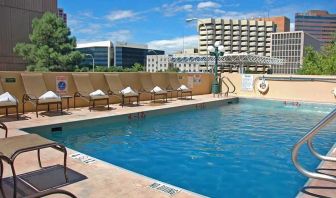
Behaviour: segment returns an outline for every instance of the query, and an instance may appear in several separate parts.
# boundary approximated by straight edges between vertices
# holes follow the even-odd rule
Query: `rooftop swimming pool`
[[[31,133],[36,133],[48,138],[62,143],[70,148],[124,168],[158,180],[210,197],[295,197],[307,180],[296,170],[291,161],[291,150],[294,144],[314,125],[336,107],[335,106],[318,104],[302,103],[298,106],[292,103],[286,104],[280,101],[275,101],[240,99],[239,102],[211,107],[201,106],[175,112],[171,111],[162,114],[154,113],[148,113],[145,118],[137,119],[129,119],[126,115],[118,118],[113,117],[56,125],[63,127],[63,131],[51,132],[51,126],[47,126],[25,129],[24,130]],[[336,122],[321,131],[314,140],[316,149],[322,153],[326,153],[332,147],[336,137]],[[319,161],[311,156],[307,148],[303,147],[299,157],[301,163],[311,169],[318,167]]]

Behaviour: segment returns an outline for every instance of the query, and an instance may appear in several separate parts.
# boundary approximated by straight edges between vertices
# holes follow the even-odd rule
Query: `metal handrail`
[[[221,84],[224,84],[226,86],[227,90],[224,95],[227,96],[228,96],[229,90],[230,90],[228,85],[225,83],[224,78],[226,77],[221,77],[220,80]],[[221,92],[222,94],[222,89]]]
[[[236,87],[235,86],[232,82],[228,77],[227,78],[226,76],[222,77],[224,82],[224,79],[227,79],[230,84],[232,85],[233,89],[232,91],[229,91],[229,93],[234,93],[236,91]]]
[[[336,118],[336,109],[335,109],[324,118],[316,125],[302,138],[294,145],[292,152],[292,161],[294,165],[298,170],[300,172],[307,177],[317,179],[324,180],[336,183],[336,177],[334,176],[324,174],[315,172],[312,172],[307,170],[303,167],[301,165],[298,161],[298,152],[300,148],[303,144],[307,142],[309,150],[311,151],[314,156],[321,160],[330,161],[336,162],[336,158],[321,155],[313,148],[312,141],[313,137],[324,127]]]

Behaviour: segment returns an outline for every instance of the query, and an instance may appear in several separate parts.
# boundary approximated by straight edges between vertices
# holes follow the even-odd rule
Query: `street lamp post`
[[[220,92],[219,87],[218,70],[218,59],[219,57],[224,55],[224,46],[219,44],[221,43],[218,41],[216,42],[215,42],[214,46],[209,46],[207,50],[210,52],[210,55],[215,57],[215,64],[213,69],[214,75],[214,79],[212,83],[212,93],[214,94],[218,94]]]
[[[185,22],[189,22],[187,23],[194,21],[200,21],[205,28],[206,32],[206,47],[208,50],[209,45],[208,47],[208,31],[207,27],[204,22],[204,21],[201,20],[197,18],[190,18],[185,20],[187,21]],[[208,59],[206,62],[206,67],[208,70],[209,65],[208,64]],[[207,58],[209,54],[208,55],[208,51],[206,51],[207,53]]]
[[[84,55],[88,56],[92,58],[93,72],[94,72],[95,65],[95,61],[93,55],[91,54],[86,54]]]

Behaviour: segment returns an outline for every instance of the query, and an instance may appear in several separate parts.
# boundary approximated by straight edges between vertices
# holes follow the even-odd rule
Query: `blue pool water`
[[[180,112],[149,116],[142,120],[123,121],[113,122],[113,118],[76,123],[64,126],[63,132],[50,132],[50,127],[46,127],[26,129],[26,131],[36,133],[64,144],[68,147],[135,172],[211,197],[294,197],[307,180],[293,167],[290,156],[293,145],[300,138],[315,124],[335,107],[330,105],[321,105],[304,103],[299,107],[284,104],[279,101],[272,101],[241,99],[237,103],[199,110],[193,109]],[[332,124],[315,137],[316,147],[321,153],[326,153],[332,147],[336,137],[336,125]],[[299,159],[307,168],[314,169],[320,162],[309,155],[307,147],[303,147],[300,153]]]

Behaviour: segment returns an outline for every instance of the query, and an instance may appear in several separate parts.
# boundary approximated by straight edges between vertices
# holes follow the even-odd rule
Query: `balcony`
[[[259,26],[258,31],[264,31],[266,29],[264,27],[260,27]]]
[[[246,32],[241,32],[241,35],[245,36],[249,34]]]
[[[271,42],[271,38],[266,38],[267,43],[268,42]]]
[[[272,27],[268,27],[265,29],[269,32],[273,32],[273,28]]]
[[[239,49],[239,47],[232,47],[233,52],[234,51],[238,51]]]
[[[231,47],[224,47],[224,50],[227,51],[231,51]]]
[[[235,36],[234,35],[233,40],[239,40],[240,38],[240,36]]]
[[[251,26],[253,27],[250,27],[250,31],[256,31],[257,28],[255,26]]]
[[[263,47],[258,47],[257,50],[259,52],[264,52],[265,50],[265,48]]]
[[[265,33],[264,32],[260,32],[259,31],[258,36],[265,36]]]
[[[248,40],[252,41],[256,41],[256,37],[250,37],[250,39]]]
[[[231,36],[224,36],[224,40],[231,40]]]
[[[252,46],[256,46],[256,42],[250,42],[249,45]]]
[[[270,57],[270,53],[267,53],[264,55]]]
[[[233,26],[233,30],[240,30],[240,27],[238,26]]]
[[[209,35],[207,36],[200,36],[200,40],[202,41],[211,40],[215,37],[213,35]]]
[[[218,35],[220,36],[216,36],[215,39],[217,40],[221,40],[222,38],[222,36]]]
[[[224,26],[224,30],[231,30],[231,26]]]
[[[250,32],[250,36],[256,36],[256,32]]]
[[[200,31],[200,35],[202,36],[215,34],[214,33],[214,31],[212,30],[208,30],[210,31]]]
[[[251,47],[250,46],[249,51],[254,52],[256,51],[256,48],[255,47]]]
[[[231,41],[225,41],[223,44],[224,46],[231,45]]]
[[[234,41],[233,40],[232,45],[237,45],[235,46],[239,45],[239,42],[238,41]]]
[[[247,26],[243,26],[242,25],[241,30],[248,30]]]
[[[271,43],[266,43],[266,46],[269,47],[271,46]]]
[[[248,42],[245,41],[241,42],[242,47],[243,46],[246,46],[248,44],[246,43]]]
[[[257,45],[260,46],[265,46],[265,43],[263,42],[258,42]]]
[[[234,30],[233,35],[240,35],[240,32],[239,31],[235,31]]]
[[[231,31],[224,31],[224,34],[227,35],[231,35]]]
[[[259,36],[258,41],[265,41],[265,38],[264,37],[260,37]]]
[[[242,37],[241,38],[242,41],[247,41],[247,38],[249,37],[244,36]]]
[[[222,30],[223,28],[223,26],[221,25],[216,25],[216,30]]]
[[[217,36],[218,34],[222,34],[224,32],[220,30],[219,30],[217,31],[216,32]]]
[[[241,47],[242,52],[243,51],[247,51],[247,47]]]
[[[200,25],[200,30],[203,31],[209,30],[213,30],[213,26],[211,25],[207,25],[206,28],[202,25],[201,27]]]

